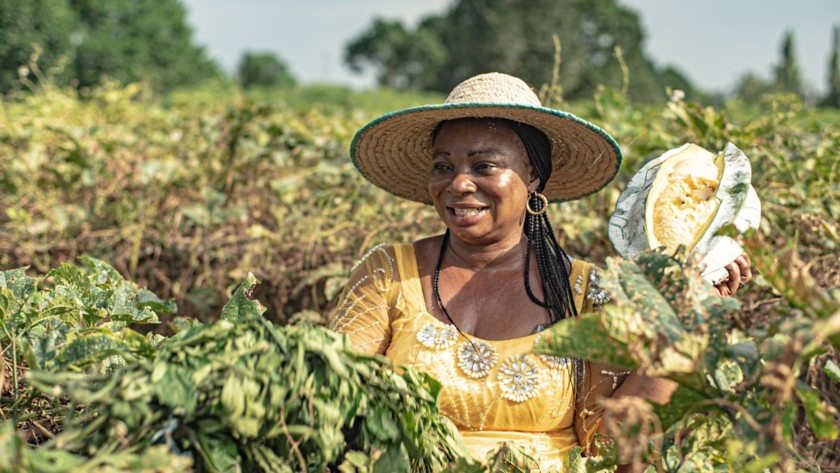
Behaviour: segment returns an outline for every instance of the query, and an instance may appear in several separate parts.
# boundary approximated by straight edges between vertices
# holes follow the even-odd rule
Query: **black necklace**
[[[449,245],[450,233],[448,228],[444,234],[433,278],[433,293],[440,308],[450,322],[460,333],[466,337],[454,321],[446,309],[442,301],[439,290],[439,284],[440,274],[446,250]],[[525,283],[529,297],[536,303],[543,307],[547,307],[546,303],[538,300],[531,290],[528,279],[529,271],[530,249],[530,243],[527,248],[525,267]]]
[[[439,290],[439,282],[442,263],[449,243],[450,233],[448,228],[444,234],[433,278],[433,292],[439,307],[453,326],[457,329],[459,333],[461,332],[457,325],[452,318],[446,309],[442,301]]]

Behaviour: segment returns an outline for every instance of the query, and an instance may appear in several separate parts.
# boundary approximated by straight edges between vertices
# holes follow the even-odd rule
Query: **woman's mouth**
[[[456,208],[448,207],[451,219],[453,223],[461,225],[468,225],[476,222],[484,215],[488,208],[487,207],[475,208]]]
[[[461,216],[476,215],[480,213],[480,212],[484,210],[483,208],[472,208],[468,209],[453,209],[454,214],[457,216]]]

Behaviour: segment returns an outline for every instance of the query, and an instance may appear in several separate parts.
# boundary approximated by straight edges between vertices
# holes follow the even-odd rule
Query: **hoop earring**
[[[547,211],[548,199],[542,194],[538,192],[535,192],[530,195],[539,199],[542,201],[542,207],[537,211],[532,210],[530,206],[530,202],[531,198],[529,197],[528,201],[526,201],[526,211],[531,215],[541,215]]]

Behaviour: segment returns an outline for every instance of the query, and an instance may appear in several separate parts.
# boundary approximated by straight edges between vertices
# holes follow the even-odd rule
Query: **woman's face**
[[[441,129],[433,144],[432,169],[429,179],[429,190],[436,209],[454,237],[471,244],[489,244],[508,239],[518,241],[521,236],[528,193],[536,189],[537,180],[531,178],[531,168],[523,145],[519,137],[505,122],[488,119],[460,119],[446,122]]]

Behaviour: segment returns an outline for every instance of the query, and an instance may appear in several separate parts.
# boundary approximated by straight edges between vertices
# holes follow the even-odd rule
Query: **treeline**
[[[344,61],[355,72],[373,71],[380,86],[395,89],[446,93],[465,78],[494,69],[520,76],[532,85],[546,84],[542,97],[551,100],[573,100],[592,97],[601,85],[626,91],[631,100],[644,103],[664,102],[666,89],[681,90],[688,101],[721,102],[725,97],[697,89],[690,79],[674,67],[657,65],[645,50],[643,29],[637,13],[613,0],[455,0],[445,13],[427,16],[413,29],[396,20],[376,19],[345,46]],[[58,85],[86,89],[110,79],[123,83],[146,82],[158,93],[191,87],[211,79],[229,80],[202,47],[196,45],[181,0],[0,0],[0,94],[21,87],[41,73]],[[811,105],[840,108],[840,30],[835,28],[829,61],[826,95],[818,96],[805,87],[797,61],[793,34],[787,31],[781,41],[780,57],[770,80],[748,72],[736,84],[732,94],[751,104],[770,92],[794,93]],[[235,75],[241,87],[291,87],[297,83],[285,61],[272,52],[244,52]]]
[[[658,66],[647,54],[644,47],[644,33],[637,13],[613,0],[456,0],[446,13],[426,17],[412,30],[399,21],[375,19],[370,26],[346,46],[345,63],[354,71],[373,70],[380,85],[397,88],[447,92],[465,78],[490,70],[501,70],[521,77],[531,84],[555,84],[555,90],[568,100],[591,97],[598,87],[626,88],[632,100],[643,102],[659,102],[664,100],[666,87],[682,90],[688,100],[721,101],[722,96],[710,96],[697,89],[685,75],[675,68]],[[796,58],[793,33],[787,31],[783,38],[780,58],[770,81],[748,72],[736,84],[733,94],[748,101],[755,101],[765,94],[779,92],[796,94],[807,102],[840,108],[840,66],[838,56],[840,33],[836,27],[829,61],[830,72],[826,96],[816,97],[805,88]],[[559,75],[555,78],[551,65],[559,62]]]
[[[193,33],[186,21],[186,10],[179,0],[0,0],[0,92],[8,92],[41,72],[59,85],[71,85],[81,89],[97,85],[107,78],[124,83],[145,81],[156,91],[164,92],[180,87],[187,87],[222,74],[217,64],[209,58],[205,51],[193,43]],[[35,57],[37,70],[32,70]]]

